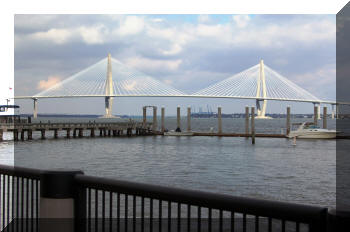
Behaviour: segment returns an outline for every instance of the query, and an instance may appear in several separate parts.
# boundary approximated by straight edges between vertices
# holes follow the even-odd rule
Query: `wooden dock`
[[[210,136],[227,137],[250,137],[253,136],[249,133],[250,134],[240,133],[223,133],[205,132],[194,132],[193,136]],[[282,134],[262,134],[257,133],[256,135],[255,133],[255,137],[260,137],[277,138],[287,138],[286,135]]]
[[[41,139],[46,139],[46,131],[53,131],[53,138],[59,138],[59,132],[65,131],[64,132],[66,138],[84,137],[84,131],[89,131],[89,137],[95,137],[95,131],[98,131],[100,136],[120,136],[124,135],[128,136],[137,135],[148,135],[153,133],[150,129],[152,127],[152,123],[146,123],[131,121],[129,121],[122,122],[104,123],[97,123],[93,122],[83,123],[4,123],[0,124],[0,141],[3,141],[3,132],[13,132],[13,141],[24,140],[27,138],[27,140],[33,140],[33,131],[40,131],[41,135]]]

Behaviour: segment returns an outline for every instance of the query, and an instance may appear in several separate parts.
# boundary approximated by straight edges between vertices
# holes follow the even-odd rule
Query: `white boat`
[[[195,133],[191,132],[177,132],[173,130],[166,132],[164,132],[164,135],[169,136],[191,136]]]
[[[289,133],[288,137],[291,138],[301,138],[320,139],[329,139],[336,138],[336,134],[338,133],[336,130],[322,129],[316,126],[312,123],[308,122],[303,122],[305,123],[297,124],[292,124],[295,125],[300,125],[297,130],[293,130]]]

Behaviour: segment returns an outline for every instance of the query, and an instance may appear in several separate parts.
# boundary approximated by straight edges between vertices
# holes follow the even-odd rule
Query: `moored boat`
[[[296,130],[292,130],[288,135],[289,138],[301,138],[320,139],[331,139],[336,138],[337,133],[339,133],[335,130],[325,129],[320,128],[309,122],[303,122],[305,123],[297,124],[292,124],[295,125],[299,125],[299,126]]]

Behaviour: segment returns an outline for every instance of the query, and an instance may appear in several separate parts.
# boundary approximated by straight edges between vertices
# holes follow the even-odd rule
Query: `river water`
[[[335,207],[336,169],[336,140],[298,140],[295,147],[290,139],[272,138],[256,138],[256,144],[252,145],[250,139],[237,137],[180,137],[154,136],[123,138],[119,137],[65,139],[62,134],[60,139],[53,140],[49,132],[46,140],[35,139],[31,141],[5,141],[0,143],[0,163],[10,163],[14,160],[16,165],[43,169],[58,168],[68,168],[81,169],[87,174],[138,182],[223,193],[238,196],[244,196],[331,207]],[[281,133],[281,128],[285,126],[285,119],[273,119],[269,120],[256,120],[256,129],[258,133]],[[192,129],[196,131],[207,131],[212,127],[215,132],[218,119],[192,119]],[[223,132],[244,132],[244,119],[223,119]],[[99,119],[64,119],[42,118],[41,121],[82,121]],[[175,129],[176,118],[168,117],[166,121],[166,128]],[[328,128],[335,128],[335,120],[328,120]],[[305,119],[293,119],[292,122],[305,121]],[[11,134],[5,134],[6,139],[11,139]],[[185,118],[182,122],[182,127],[186,128]],[[39,138],[38,132],[33,138]]]

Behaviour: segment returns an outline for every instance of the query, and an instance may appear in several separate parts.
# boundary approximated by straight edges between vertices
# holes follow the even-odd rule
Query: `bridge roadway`
[[[18,141],[18,139],[25,140],[25,132],[28,140],[33,140],[33,131],[41,131],[41,139],[46,139],[46,131],[53,131],[53,138],[59,138],[59,131],[65,131],[66,138],[84,137],[84,131],[89,131],[89,137],[95,137],[95,131],[98,130],[100,136],[120,136],[124,135],[124,131],[126,132],[125,136],[140,135],[146,135],[151,133],[152,123],[148,123],[138,122],[130,120],[125,122],[101,123],[90,122],[84,123],[0,123],[0,141],[3,141],[3,132],[13,132],[13,140]]]

